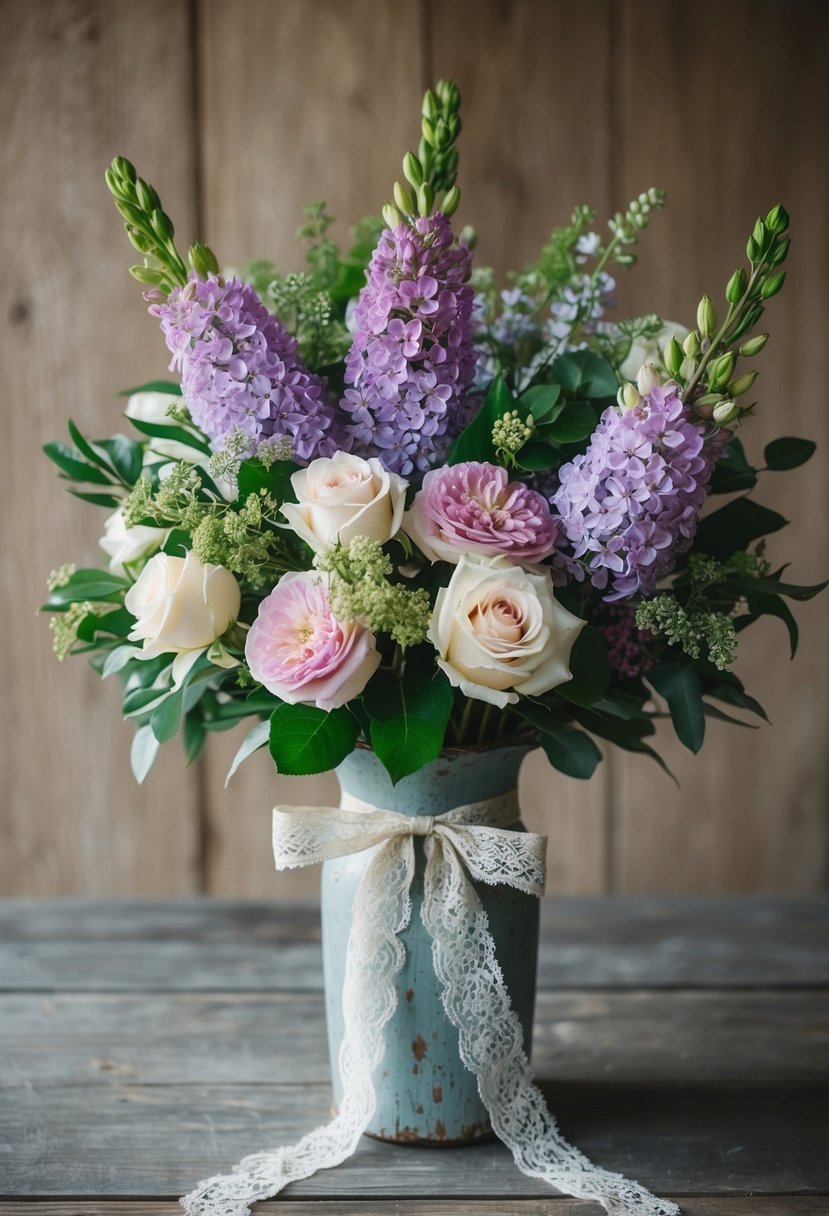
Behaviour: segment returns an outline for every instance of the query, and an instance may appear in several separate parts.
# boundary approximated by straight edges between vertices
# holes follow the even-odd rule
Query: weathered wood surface
[[[50,941],[79,967],[86,956],[82,984],[38,992],[0,977],[0,1213],[4,1216],[166,1216],[167,1204],[201,1177],[226,1168],[246,1152],[290,1141],[327,1116],[329,1097],[320,991],[299,991],[287,945],[293,935],[314,952],[317,917],[308,907],[194,903],[109,905],[0,903],[0,939],[23,951]],[[590,943],[604,936],[607,955],[626,946],[633,960],[604,987],[560,989],[548,962],[543,965],[535,1032],[535,1071],[566,1135],[602,1164],[633,1175],[662,1194],[679,1196],[685,1216],[813,1216],[829,1211],[829,1020],[825,900],[734,900],[687,901],[564,900],[556,925],[585,965]],[[429,1152],[365,1140],[351,1162],[292,1187],[285,1201],[262,1209],[297,1216],[323,1199],[340,1216],[442,1216],[448,1211],[486,1216],[600,1216],[595,1206],[550,1197],[542,1185],[519,1174],[501,1145]],[[109,992],[111,967],[124,979],[140,944],[160,952],[159,989]],[[686,941],[697,975],[674,965],[673,982],[649,985],[660,973],[642,965],[672,935]],[[245,974],[226,970],[234,933],[248,942],[258,934],[263,949]],[[282,991],[255,990],[267,951],[282,971]],[[211,991],[187,991],[194,971]],[[796,972],[779,964],[787,950],[798,959]],[[765,958],[752,957],[752,942],[767,944]],[[210,953],[217,962],[212,984],[206,982]],[[547,909],[544,937],[557,927]]]
[[[0,901],[0,990],[208,990],[246,991],[317,990],[322,986],[317,905],[194,900],[172,902]],[[572,898],[543,902],[539,978],[541,988],[700,988],[804,987],[829,984],[829,931],[826,898],[723,898],[704,899],[650,898],[632,902],[609,899]]]
[[[222,1084],[257,1085],[329,1083],[323,994],[259,993],[6,994],[0,1026],[0,1086],[11,1088],[98,1085]],[[829,1081],[829,1002],[824,991],[746,992],[612,990],[538,994],[532,1061],[539,1076],[565,1082],[737,1082],[766,1083]]]

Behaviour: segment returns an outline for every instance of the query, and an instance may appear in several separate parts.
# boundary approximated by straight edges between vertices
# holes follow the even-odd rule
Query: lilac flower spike
[[[696,531],[699,512],[707,496],[713,467],[719,453],[722,432],[707,440],[702,426],[692,421],[674,382],[654,387],[636,408],[621,410],[611,406],[604,413],[585,453],[560,468],[560,485],[552,500],[554,517],[571,548],[556,560],[560,570],[582,580],[586,571],[596,588],[607,589],[606,602],[655,594],[657,579],[672,569],[676,555],[690,547]]]
[[[353,317],[355,336],[346,364],[346,389],[341,406],[352,418],[347,429],[360,449],[370,456],[377,456],[388,469],[408,477],[414,469],[426,471],[444,456],[451,442],[468,420],[464,396],[474,378],[475,356],[471,337],[472,289],[467,285],[471,256],[465,245],[455,243],[448,219],[439,212],[384,231],[373,254]]]
[[[348,446],[335,406],[327,400],[322,380],[306,368],[297,354],[297,343],[280,322],[269,313],[252,287],[235,279],[224,281],[211,274],[206,280],[193,276],[185,286],[174,288],[166,299],[151,305],[149,312],[158,318],[172,357],[170,368],[181,373],[183,395],[195,423],[205,432],[214,448],[221,448],[229,435],[240,430],[248,437],[252,454],[262,441],[286,435],[291,441],[294,459],[304,464],[319,456],[331,456],[337,449]]]

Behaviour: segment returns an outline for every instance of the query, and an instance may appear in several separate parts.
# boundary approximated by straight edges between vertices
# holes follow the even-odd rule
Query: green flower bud
[[[704,294],[697,308],[697,326],[702,336],[707,337],[711,337],[715,333],[717,326],[717,314],[710,297]]]
[[[726,426],[733,422],[739,417],[740,411],[739,406],[732,400],[723,400],[713,408],[713,419],[719,426]]]
[[[726,288],[725,296],[728,302],[735,304],[739,302],[745,292],[747,284],[747,277],[743,268],[738,268],[731,277]]]
[[[739,351],[740,355],[746,357],[752,357],[758,354],[765,346],[769,336],[768,334],[760,334],[748,340],[740,346]]]
[[[696,370],[697,365],[697,361],[690,357],[686,356],[683,360],[680,366],[679,375],[681,379],[686,381],[690,379]]]
[[[692,330],[686,337],[682,345],[685,354],[693,358],[699,357],[700,349],[700,343],[698,334]]]
[[[408,182],[415,187],[419,186],[424,179],[423,168],[418,158],[410,151],[404,156],[402,164],[404,174]]]
[[[154,210],[151,214],[150,220],[152,228],[161,241],[166,242],[172,241],[174,234],[174,228],[172,222],[166,214],[160,210]]]
[[[152,186],[139,177],[135,183],[136,194],[138,199],[139,204],[143,210],[149,214],[156,210],[160,210],[161,206],[159,196]]]
[[[392,203],[385,203],[382,208],[382,214],[385,224],[392,229],[396,228],[403,220],[403,216],[397,208]]]
[[[786,276],[786,271],[771,276],[764,281],[760,289],[761,298],[765,300],[770,298],[778,292],[783,286]]]
[[[406,186],[402,185],[399,181],[395,181],[393,188],[393,195],[395,204],[400,211],[405,214],[413,214],[415,211],[415,202],[412,193]]]
[[[628,383],[618,389],[617,397],[618,404],[624,409],[630,410],[637,408],[643,404],[643,398],[632,383]]]
[[[752,235],[758,246],[762,249],[766,242],[768,234],[762,219],[758,217],[754,227]]]
[[[430,185],[426,181],[417,188],[417,201],[420,215],[427,216],[431,214],[434,202],[434,193]]]
[[[789,238],[784,238],[779,241],[773,250],[770,256],[770,263],[772,267],[777,267],[786,259],[790,246],[791,242]]]
[[[718,404],[723,399],[720,393],[708,393],[697,399],[695,403],[695,407],[704,406],[713,406]]]
[[[674,377],[678,375],[683,359],[683,351],[676,339],[672,337],[668,342],[665,347],[662,354],[662,359],[665,366],[670,375]]]
[[[129,268],[129,272],[136,280],[145,285],[154,286],[161,286],[166,284],[165,274],[161,271],[152,269],[143,265],[134,265]]]
[[[208,247],[196,241],[188,250],[188,260],[191,267],[201,278],[207,278],[210,273],[218,274],[219,266],[214,254]]]
[[[712,389],[725,384],[729,381],[733,372],[735,364],[735,357],[733,352],[727,352],[712,363],[709,369],[708,384]]]
[[[440,209],[445,216],[449,219],[455,212],[460,202],[461,194],[459,188],[455,184],[444,196]]]
[[[438,107],[437,100],[433,92],[428,88],[423,99],[421,114],[424,118],[433,119],[438,115]]]
[[[477,230],[471,225],[465,225],[462,229],[459,235],[459,240],[471,251],[475,249],[477,244]]]
[[[752,264],[755,264],[759,258],[760,250],[753,236],[749,236],[746,247],[747,257]]]
[[[757,378],[758,372],[753,370],[744,374],[731,382],[728,386],[728,390],[733,397],[739,397],[748,391],[752,386]]]
[[[143,229],[146,225],[144,214],[138,207],[120,198],[115,198],[115,204],[117,209],[124,219],[131,225],[136,228]]]
[[[120,156],[113,159],[111,166],[111,170],[116,177],[126,182],[135,183],[137,175],[134,167],[130,161]]]
[[[781,204],[776,204],[768,213],[765,221],[767,228],[776,235],[783,233],[789,227],[789,216],[785,209]]]
[[[132,246],[141,253],[148,254],[152,251],[153,242],[143,234],[128,224],[125,224],[125,229],[129,240]]]

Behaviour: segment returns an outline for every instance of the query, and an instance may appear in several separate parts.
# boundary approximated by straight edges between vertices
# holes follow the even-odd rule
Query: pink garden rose
[[[483,462],[467,462],[430,471],[425,476],[421,487],[404,519],[403,528],[430,561],[448,561],[456,565],[464,553],[491,557],[504,556],[516,564],[537,562],[552,553],[557,537],[557,530],[547,502],[542,495],[519,482],[509,482],[505,468]]]
[[[257,618],[247,636],[245,654],[252,674],[266,689],[285,702],[313,704],[326,711],[338,708],[361,693],[381,661],[372,633],[360,624],[339,622],[332,614],[327,590],[319,573],[307,571],[286,573],[275,588],[260,604]]]

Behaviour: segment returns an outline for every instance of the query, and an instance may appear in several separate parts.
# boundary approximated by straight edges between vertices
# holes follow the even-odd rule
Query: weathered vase
[[[458,1036],[444,1010],[432,960],[431,941],[419,916],[423,893],[423,840],[415,838],[416,874],[412,889],[412,920],[402,937],[407,959],[397,979],[397,1009],[386,1029],[386,1055],[373,1076],[378,1105],[367,1134],[384,1139],[413,1144],[456,1144],[473,1142],[491,1134],[487,1112],[480,1099],[475,1078],[464,1068],[459,1055]],[[384,767],[370,749],[356,749],[337,770],[342,790],[375,806],[409,815],[438,815],[455,807],[499,795],[516,787],[520,765],[530,746],[513,746],[489,749],[448,751],[418,772],[393,785]],[[539,912],[539,900],[512,888],[474,883],[487,914],[503,974],[524,1030],[525,1048],[529,1056],[535,999]],[[342,1090],[338,1062],[343,1026],[341,999],[352,907],[356,890],[375,849],[324,862],[322,878],[322,932],[328,1033],[335,1107],[339,1105]],[[519,820],[512,828],[524,830]]]

